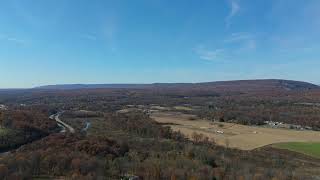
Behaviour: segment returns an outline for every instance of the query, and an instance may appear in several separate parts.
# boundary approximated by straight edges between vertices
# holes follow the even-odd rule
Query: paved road
[[[59,118],[60,116],[63,112],[60,112],[56,114],[50,116],[50,119],[54,119],[56,122],[57,120],[57,122],[60,127],[62,126],[63,130],[60,132],[66,132],[66,128],[70,133],[75,133],[75,129],[69,125],[64,122]]]

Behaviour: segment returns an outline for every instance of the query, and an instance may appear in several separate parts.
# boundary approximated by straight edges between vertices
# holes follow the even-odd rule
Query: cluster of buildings
[[[273,128],[284,128],[288,129],[303,130],[312,130],[312,127],[306,126],[296,125],[292,124],[288,124],[280,122],[270,121],[265,121],[264,123],[269,126]]]
[[[0,110],[7,110],[7,107],[5,105],[1,104],[0,105]]]
[[[284,123],[280,122],[270,121],[265,121],[264,123],[270,126],[275,127],[277,126],[278,127],[284,126]]]

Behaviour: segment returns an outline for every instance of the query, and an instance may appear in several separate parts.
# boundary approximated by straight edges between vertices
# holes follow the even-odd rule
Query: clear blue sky
[[[165,82],[196,82],[241,79],[276,78],[302,80],[320,84],[320,0],[182,0],[27,0],[1,0],[0,5],[0,88],[29,87],[50,84],[79,83],[142,83]]]

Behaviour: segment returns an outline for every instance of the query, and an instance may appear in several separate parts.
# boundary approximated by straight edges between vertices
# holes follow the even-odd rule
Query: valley
[[[0,92],[0,103],[6,108],[0,109],[0,150],[7,152],[0,156],[0,179],[128,179],[132,178],[145,179],[217,179],[225,180],[237,177],[241,179],[316,179],[320,177],[320,161],[318,157],[320,138],[320,106],[320,89],[316,86],[302,82],[279,80],[255,80],[253,81],[239,81],[192,84],[164,84],[115,86],[111,88],[89,88],[89,85],[79,89],[73,89],[70,84],[67,89],[56,89],[51,85],[50,89],[8,90]]]

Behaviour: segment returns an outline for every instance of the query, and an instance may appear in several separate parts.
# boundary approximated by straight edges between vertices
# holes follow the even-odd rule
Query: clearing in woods
[[[206,136],[214,139],[217,144],[233,148],[237,148],[243,150],[251,150],[268,145],[277,143],[290,142],[320,142],[320,132],[312,131],[301,131],[285,129],[268,128],[262,127],[252,126],[248,126],[231,123],[212,122],[205,120],[198,119],[194,116],[175,112],[159,112],[151,114],[151,117],[156,121],[163,124],[171,127],[174,131],[179,131],[189,137],[195,132],[204,134]]]
[[[320,143],[314,143],[296,142],[290,142],[288,143],[284,143],[274,144],[273,147],[274,147],[282,149],[286,149],[292,151],[298,152],[301,153],[318,158],[320,158]]]

